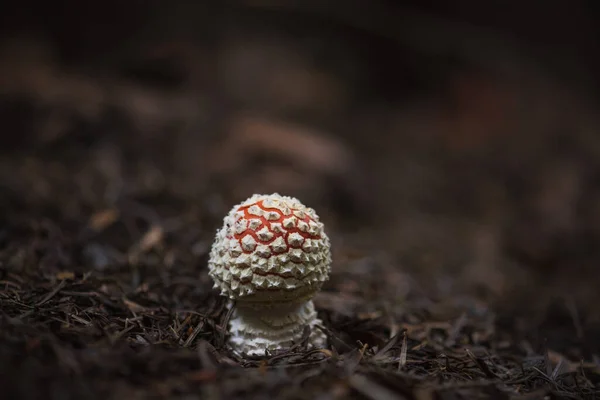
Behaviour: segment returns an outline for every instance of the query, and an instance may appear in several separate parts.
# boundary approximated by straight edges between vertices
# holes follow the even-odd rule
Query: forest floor
[[[82,54],[87,63],[61,59],[51,44],[34,37],[17,37],[3,43],[0,88],[2,128],[0,167],[0,383],[5,399],[134,399],[138,398],[267,399],[572,399],[600,397],[600,315],[597,266],[600,213],[598,127],[583,95],[539,74],[525,61],[507,72],[455,60],[418,58],[411,44],[397,48],[398,58],[388,59],[389,42],[377,49],[365,39],[356,50],[347,35],[321,27],[319,44],[259,31],[248,34],[237,21],[217,44],[170,37],[157,44],[154,39],[105,57]],[[333,275],[314,300],[330,343],[327,349],[309,351],[301,345],[260,361],[240,359],[228,351],[226,301],[213,290],[206,264],[214,234],[231,206],[255,193],[277,192],[297,196],[320,215],[333,244]]]

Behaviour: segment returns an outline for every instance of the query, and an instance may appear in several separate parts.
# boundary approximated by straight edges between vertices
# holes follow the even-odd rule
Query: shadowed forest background
[[[283,1],[168,2],[135,0],[126,2],[5,2],[0,8],[0,384],[9,399],[186,398],[436,399],[441,398],[593,398],[600,394],[600,119],[598,115],[600,6],[592,1]],[[333,244],[333,274],[315,301],[333,346],[317,354],[301,348],[258,362],[238,359],[224,347],[227,311],[207,276],[206,260],[215,232],[229,208],[255,193],[291,194],[318,211]]]

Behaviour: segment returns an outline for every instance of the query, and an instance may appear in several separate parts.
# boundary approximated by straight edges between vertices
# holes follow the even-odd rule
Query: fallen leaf
[[[155,225],[148,231],[144,235],[140,241],[139,245],[139,249],[143,252],[150,250],[162,241],[164,234],[164,232],[161,226]]]
[[[67,271],[63,271],[56,274],[56,278],[59,280],[71,280],[75,278],[75,274],[73,272]]]
[[[88,224],[90,228],[96,231],[101,231],[105,229],[112,224],[118,220],[119,216],[119,211],[116,209],[107,209],[94,213],[90,218]]]

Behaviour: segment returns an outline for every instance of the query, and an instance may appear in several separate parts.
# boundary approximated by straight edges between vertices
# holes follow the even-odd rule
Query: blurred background
[[[192,263],[201,271],[214,232],[231,206],[255,193],[278,192],[298,197],[321,214],[335,246],[334,271],[385,280],[369,263],[386,266],[393,290],[401,294],[416,287],[439,296],[472,293],[509,312],[545,316],[541,311],[553,306],[590,324],[599,322],[600,150],[597,88],[600,76],[598,2],[570,0],[436,1],[288,1],[262,0],[199,2],[145,0],[92,2],[68,1],[40,3],[5,1],[0,8],[0,165],[0,204],[4,221],[3,258],[9,266],[28,257],[44,272],[93,267],[100,270],[125,257],[131,263],[157,246],[152,262],[174,266]],[[33,240],[16,234],[24,225],[37,238],[60,238],[61,247],[23,254],[16,243]],[[99,232],[116,220],[122,223],[105,237],[71,235],[86,223]]]

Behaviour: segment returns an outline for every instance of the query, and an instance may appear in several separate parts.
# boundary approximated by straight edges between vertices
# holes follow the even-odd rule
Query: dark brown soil
[[[555,12],[521,9],[521,17],[491,23],[489,12],[463,2],[423,6],[374,1],[364,8],[338,2],[324,8],[317,2],[233,2],[220,6],[135,2],[124,4],[90,5],[77,2],[43,6],[37,18],[22,2],[2,6],[4,37],[0,49],[0,386],[6,399],[133,399],[137,398],[226,399],[572,399],[600,397],[600,248],[600,140],[594,93],[597,77],[592,10],[579,3],[560,15],[566,34],[553,36]],[[243,360],[228,352],[226,302],[214,291],[205,266],[214,235],[229,207],[254,193],[277,192],[296,196],[318,211],[333,242],[333,275],[315,299],[331,347],[309,352],[302,344],[260,360]],[[550,10],[563,10],[557,1],[546,4]]]

